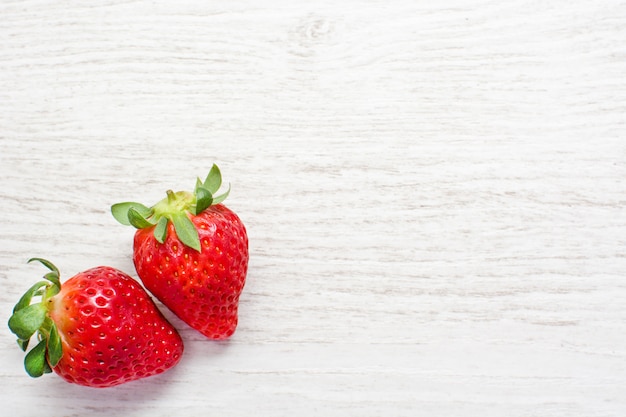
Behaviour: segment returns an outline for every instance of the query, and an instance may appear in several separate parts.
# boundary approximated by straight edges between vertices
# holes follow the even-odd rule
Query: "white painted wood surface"
[[[155,203],[167,188],[187,189],[216,162],[233,188],[227,204],[247,223],[251,244],[250,272],[242,299],[239,329],[229,343],[208,342],[167,313],[186,341],[186,353],[178,367],[160,376],[102,391],[69,385],[52,374],[34,381],[23,372],[22,356],[5,324],[0,331],[0,403],[6,416],[172,416],[176,415],[347,416],[625,416],[626,408],[626,4],[622,1],[284,1],[0,1],[0,283],[0,316],[5,323],[19,295],[43,272],[25,261],[43,255],[59,265],[66,278],[93,265],[109,264],[135,275],[131,260],[132,231],[115,223],[108,210],[111,203],[130,199]]]

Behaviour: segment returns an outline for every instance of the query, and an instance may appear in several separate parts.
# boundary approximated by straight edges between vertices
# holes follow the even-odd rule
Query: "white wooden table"
[[[0,284],[0,311],[4,324],[21,293],[42,274],[42,268],[25,263],[30,256],[44,256],[59,265],[65,278],[95,265],[111,265],[136,276],[130,256],[132,230],[118,225],[109,213],[110,204],[130,199],[156,203],[168,188],[187,189],[216,162],[233,189],[227,203],[248,226],[251,255],[249,276],[241,301],[240,327],[228,343],[205,340],[166,312],[183,336],[187,349],[180,365],[163,375],[104,390],[76,387],[51,374],[34,381],[23,372],[23,355],[5,324],[0,327],[0,402],[5,416],[486,416],[625,416],[626,408],[626,4],[622,1],[286,1],[71,1],[0,1]]]

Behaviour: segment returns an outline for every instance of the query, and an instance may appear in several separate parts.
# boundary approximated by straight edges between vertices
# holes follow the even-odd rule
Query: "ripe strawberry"
[[[53,371],[69,382],[92,387],[109,387],[161,373],[177,364],[183,354],[183,343],[178,333],[164,317],[139,283],[124,273],[111,267],[102,266],[90,269],[74,276],[61,285],[58,270],[50,261],[39,258],[34,258],[29,261],[38,261],[52,271],[43,276],[48,281],[40,281],[30,288],[18,302],[8,323],[10,328],[18,337],[18,344],[25,352],[32,336],[37,333],[38,344],[30,350],[25,359],[25,369],[30,376],[37,377]],[[41,297],[41,301],[31,304],[34,297]]]
[[[205,181],[198,179],[193,193],[167,191],[167,197],[150,208],[135,202],[120,203],[112,206],[112,214],[121,224],[132,225],[138,229],[135,234],[133,260],[138,274],[147,289],[186,323],[211,339],[226,339],[234,333],[238,320],[238,301],[245,283],[249,258],[247,233],[243,224],[236,214],[220,203],[226,198],[230,190],[217,197],[213,197],[222,184],[221,173],[214,164]]]

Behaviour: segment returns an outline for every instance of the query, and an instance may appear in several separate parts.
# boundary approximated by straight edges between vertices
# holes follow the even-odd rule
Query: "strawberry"
[[[182,320],[208,338],[219,340],[229,338],[234,332],[238,322],[238,302],[245,283],[249,259],[247,234],[243,223],[236,214],[221,203],[230,192],[230,186],[224,194],[214,197],[222,183],[221,172],[214,164],[205,181],[197,180],[194,192],[179,192],[167,191],[167,197],[149,208],[135,201],[112,205],[112,214],[120,223],[137,228],[134,238],[133,260],[138,275],[148,290]]]
[[[18,344],[25,352],[32,336],[36,333],[37,345],[28,352],[25,359],[25,369],[30,376],[37,377],[53,371],[69,382],[91,387],[109,387],[161,373],[177,364],[183,354],[183,342],[176,330],[163,316],[147,293],[138,282],[119,270],[105,266],[96,267],[80,273],[71,278],[61,285],[59,271],[54,265],[45,259],[35,258],[28,261],[39,261],[51,271],[44,276],[47,281],[41,281],[32,286],[18,302],[8,323],[11,331],[18,336]],[[40,297],[40,302],[33,302],[34,297]]]

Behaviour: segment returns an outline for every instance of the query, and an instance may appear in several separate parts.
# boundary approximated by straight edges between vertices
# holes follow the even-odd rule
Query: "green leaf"
[[[49,261],[45,259],[36,257],[35,257],[28,260],[28,263],[35,261],[42,263],[43,265],[53,272],[56,273],[57,277],[61,275],[57,267]]]
[[[33,296],[37,295],[37,294],[40,289],[49,284],[45,281],[39,281],[30,288],[26,292],[20,299],[13,309],[13,313],[14,313],[30,305]]]
[[[230,183],[227,191],[219,196],[213,198],[213,205],[218,204],[225,200],[228,196],[230,192]]]
[[[165,217],[161,217],[158,222],[154,230],[154,236],[156,240],[160,243],[164,243],[165,240],[167,236],[167,229],[168,219]]]
[[[45,293],[45,298],[48,299],[54,296],[60,292],[60,286],[54,285],[50,285]]]
[[[21,350],[25,352],[29,344],[30,338],[26,340],[19,339],[17,340],[18,346],[19,346]]]
[[[201,246],[197,230],[194,225],[188,217],[186,213],[176,213],[172,215],[172,220],[177,235],[181,242],[187,246],[200,252],[201,250]]]
[[[26,371],[30,376],[34,378],[42,376],[46,372],[49,367],[46,360],[46,340],[42,340],[39,344],[29,351],[25,358],[24,362]]]
[[[54,271],[44,275],[44,278],[51,282],[56,286],[60,288],[61,286],[59,273],[55,271]]]
[[[221,186],[222,180],[221,172],[215,163],[213,165],[203,184],[205,188],[209,190],[213,194],[215,194]]]
[[[52,369],[47,361],[44,361],[44,374],[47,374],[52,373]]]
[[[63,355],[62,343],[56,326],[53,322],[50,329],[50,334],[48,340],[47,346],[48,352],[48,359],[49,363],[52,367],[56,366]]]
[[[203,187],[197,188],[195,193],[196,197],[196,202],[194,214],[197,215],[212,205],[213,201],[213,197],[211,192],[207,189]]]
[[[17,335],[19,339],[25,340],[30,338],[42,325],[46,319],[47,311],[45,306],[39,303],[27,306],[14,313],[10,318],[8,324],[11,331]]]
[[[131,225],[138,229],[142,229],[150,227],[155,224],[146,219],[142,213],[141,213],[132,206],[128,211],[128,220]]]
[[[198,177],[196,181],[196,186],[195,184],[194,193],[198,188],[203,187],[203,183],[199,177]]]
[[[149,217],[152,213],[151,209],[140,203],[134,202],[124,202],[112,205],[111,212],[114,218],[120,223],[124,225],[131,225],[129,218],[129,211],[132,207],[145,218]]]

